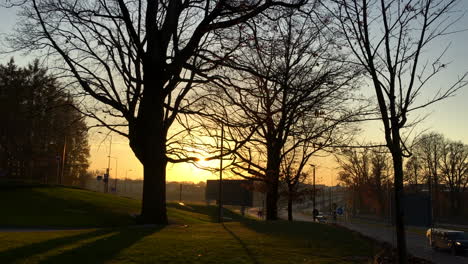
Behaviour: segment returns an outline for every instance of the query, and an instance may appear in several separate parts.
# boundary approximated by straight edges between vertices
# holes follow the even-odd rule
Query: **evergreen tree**
[[[87,129],[84,117],[77,109],[76,103],[67,95],[58,81],[47,73],[47,69],[41,68],[38,61],[34,62],[23,68],[16,65],[12,58],[6,65],[0,65],[0,123],[3,124],[0,129],[0,177],[5,178],[47,183],[60,183],[76,185],[79,177],[85,173],[88,166],[89,147],[87,140]]]

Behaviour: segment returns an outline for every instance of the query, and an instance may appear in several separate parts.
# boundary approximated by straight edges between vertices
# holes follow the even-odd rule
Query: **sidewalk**
[[[408,226],[406,234],[407,246],[409,252],[415,256],[429,260],[435,263],[446,264],[468,264],[468,256],[453,256],[448,252],[433,250],[429,245],[425,234],[426,228],[422,227]],[[337,224],[360,233],[369,237],[371,237],[379,241],[386,242],[396,246],[396,237],[393,226],[388,223],[378,222],[374,222],[367,220],[360,221],[356,219],[348,221],[340,221],[334,222]],[[308,216],[300,213],[293,214],[294,219],[301,221],[313,221],[312,216]]]

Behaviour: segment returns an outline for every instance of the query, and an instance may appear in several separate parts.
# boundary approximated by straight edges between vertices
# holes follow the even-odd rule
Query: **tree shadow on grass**
[[[129,247],[138,241],[147,236],[159,231],[165,227],[163,226],[150,227],[152,228],[144,227],[136,227],[113,230],[117,233],[111,235],[83,245],[79,247],[66,251],[61,254],[50,257],[41,262],[42,263],[103,263],[114,258],[116,256],[123,250]]]
[[[123,199],[119,198],[114,202],[113,197],[78,189],[69,192],[68,188],[57,187],[37,188],[12,188],[0,193],[0,199],[7,199],[13,202],[7,203],[1,208],[5,213],[5,217],[0,218],[0,225],[12,227],[50,227],[54,228],[61,227],[67,228],[86,227],[115,227],[131,225],[135,224],[134,219],[129,215],[138,211],[138,208],[133,208],[130,202],[118,203]]]
[[[226,226],[227,225],[222,224],[223,228],[236,240],[238,241],[238,242],[244,250],[249,258],[251,259],[252,263],[257,264],[259,264],[259,262],[256,257],[253,253],[248,247],[244,241],[232,231]]]
[[[36,255],[42,254],[55,249],[61,248],[65,246],[71,246],[81,241],[95,238],[99,239],[76,248],[66,251],[61,254],[43,260],[41,263],[101,263],[113,257],[122,250],[144,237],[160,230],[164,227],[162,226],[159,227],[149,228],[138,227],[121,229],[102,229],[80,234],[57,238],[41,242],[35,243],[1,252],[0,257],[0,263],[12,263]],[[114,233],[113,235],[105,236]],[[98,238],[103,236],[103,238]]]
[[[370,258],[379,250],[377,246],[373,241],[363,237],[340,226],[322,224],[309,222],[297,221],[290,222],[285,220],[271,221],[262,221],[250,219],[246,219],[240,222],[243,226],[253,231],[275,237],[289,240],[298,247],[303,247],[311,249],[316,256],[325,257],[339,257],[347,259],[350,258]]]
[[[328,235],[330,232],[338,234],[336,227],[333,227],[311,222],[293,221],[293,222],[284,220],[266,221],[259,220],[253,219],[245,219],[241,221],[242,225],[254,231],[259,233],[263,233],[275,235],[280,235],[287,234],[288,236],[300,238],[306,238],[312,235],[322,234],[323,235]]]
[[[210,222],[218,222],[218,206],[212,205],[188,204],[181,205],[176,203],[168,203],[167,206],[168,207],[195,213],[207,215],[209,218]],[[244,217],[228,209],[223,207],[223,215],[226,219],[224,220],[235,221],[240,221],[245,218]]]
[[[62,237],[49,240],[26,245],[22,247],[14,248],[0,253],[0,263],[11,263],[17,260],[30,256],[43,253],[56,248],[75,243],[82,240],[88,239],[107,234],[113,231],[109,229],[101,229],[93,231],[64,237]]]

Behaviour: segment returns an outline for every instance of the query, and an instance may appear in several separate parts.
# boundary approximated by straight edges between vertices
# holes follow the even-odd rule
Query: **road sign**
[[[343,215],[344,211],[345,210],[341,207],[340,207],[336,209],[336,213],[339,215]]]

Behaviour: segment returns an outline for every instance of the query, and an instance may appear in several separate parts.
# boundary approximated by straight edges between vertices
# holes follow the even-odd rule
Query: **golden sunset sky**
[[[428,115],[424,122],[419,123],[413,135],[419,132],[428,131],[440,132],[448,139],[461,141],[468,145],[468,90],[466,86],[454,96],[408,116],[412,119]],[[468,18],[466,14],[459,22],[457,30],[461,30],[457,34],[451,35],[442,41],[434,43],[426,52],[428,58],[437,56],[444,47],[450,43],[450,48],[444,57],[448,67],[430,83],[421,96],[422,100],[430,98],[438,89],[446,86],[463,73],[468,71],[468,50],[465,46],[468,42]],[[141,179],[143,175],[142,166],[133,154],[126,139],[113,134],[112,151],[111,156],[116,157],[111,159],[111,177],[114,177],[117,165],[117,178],[126,177],[136,179]],[[89,141],[91,149],[90,169],[104,171],[107,166],[107,158],[109,149],[109,139],[95,129],[89,132]],[[203,181],[216,178],[219,176],[206,171],[201,170],[190,164],[169,164],[167,168],[167,181]],[[312,158],[311,163],[317,164],[317,182],[324,184],[336,184],[335,177],[337,172],[333,157],[326,158]],[[361,142],[383,142],[384,138],[380,123],[364,123],[362,127],[362,131],[358,136]],[[16,15],[14,10],[0,7],[0,36],[11,32],[16,21]],[[13,55],[18,65],[25,65],[35,59],[35,57],[9,53],[11,54],[0,54],[0,63],[6,63]],[[374,93],[371,89],[364,87],[363,93],[370,96]],[[463,1],[461,9],[468,10],[468,1]],[[217,161],[211,162],[216,166]],[[106,134],[107,131],[100,131]]]

